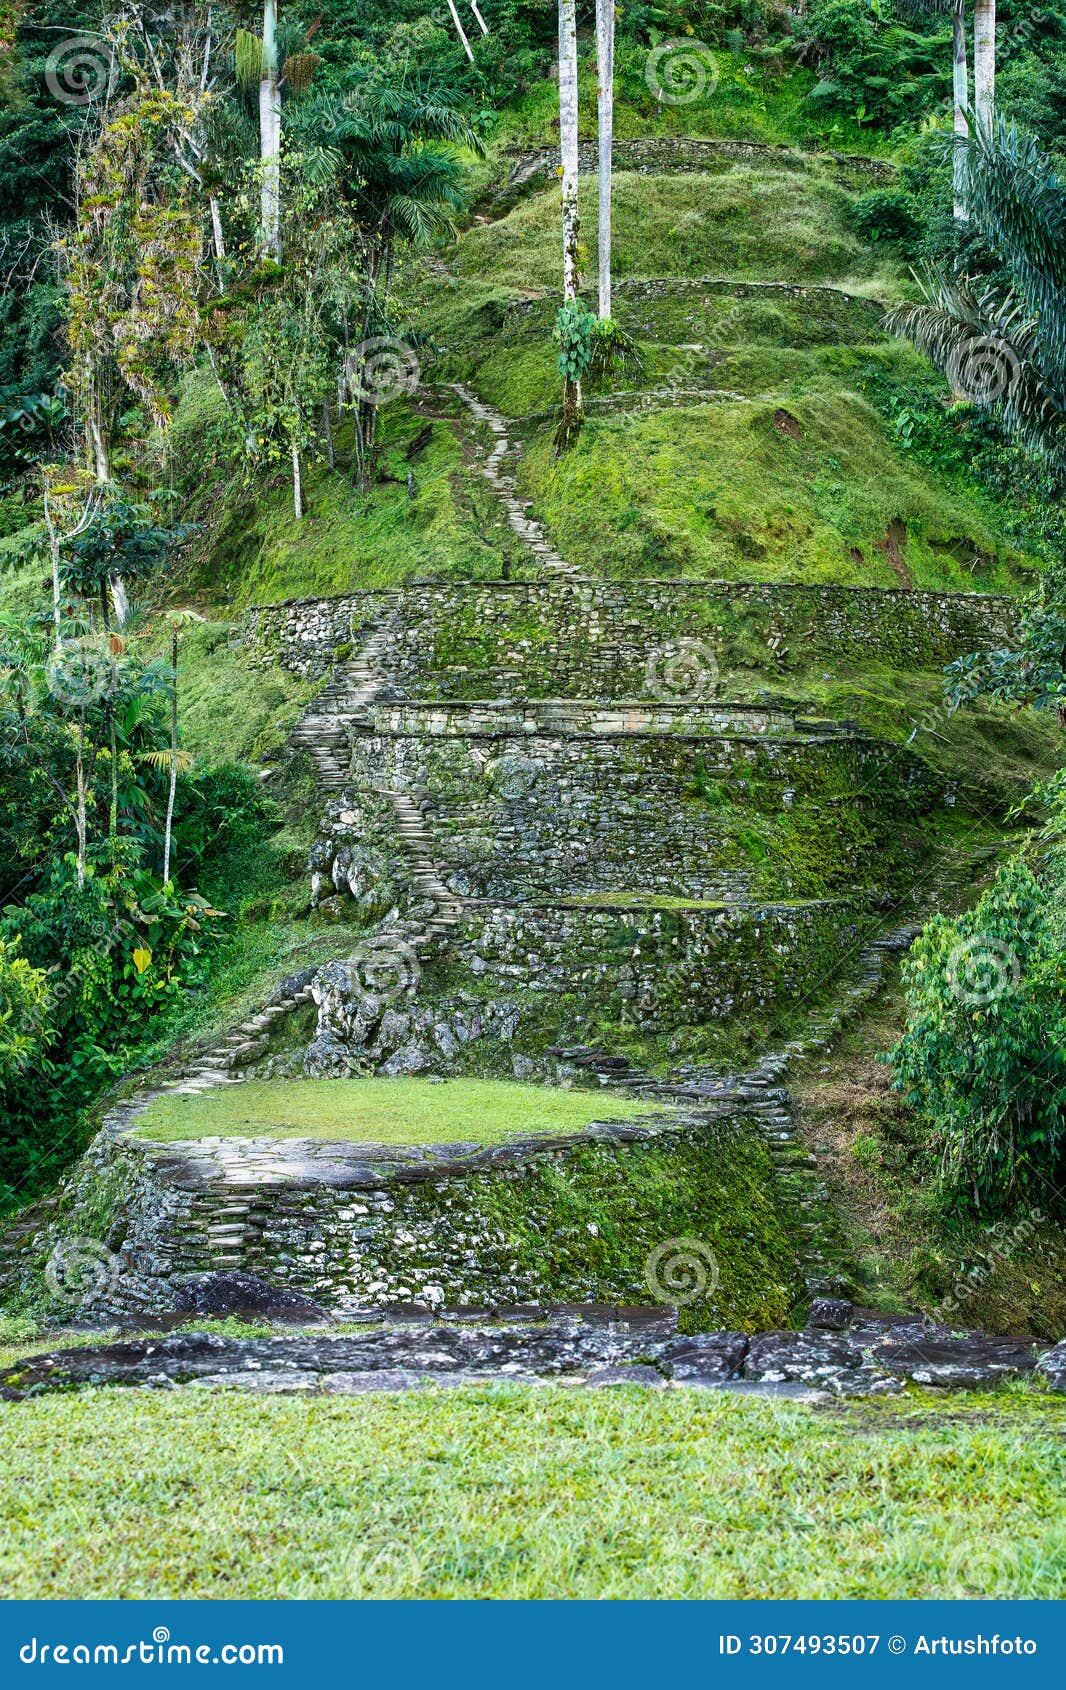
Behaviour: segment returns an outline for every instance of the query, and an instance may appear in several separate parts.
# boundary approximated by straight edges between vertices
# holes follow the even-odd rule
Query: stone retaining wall
[[[773,667],[784,677],[822,656],[834,666],[874,662],[905,669],[938,669],[967,651],[1009,644],[1018,637],[1018,604],[1002,597],[825,586],[647,581],[621,583],[591,581],[516,583],[413,583],[392,597],[369,591],[253,609],[245,617],[248,656],[251,663],[277,662],[302,676],[322,675],[339,653],[346,657],[390,601],[396,606],[396,634],[382,657],[394,694],[400,698],[665,698],[677,702],[660,673],[682,643],[692,663],[703,666],[692,682],[701,702],[714,693],[713,673]]]
[[[751,142],[664,136],[615,141],[612,150],[613,167],[616,172],[643,175],[694,173],[720,174],[738,163],[757,165],[760,169],[807,173],[820,167],[844,187],[865,187],[894,180],[895,168],[891,163],[862,156],[833,153],[808,154],[793,148]],[[557,146],[516,153],[509,178],[487,201],[496,217],[503,214],[525,194],[555,180],[560,160]],[[579,169],[582,174],[596,174],[600,149],[593,140],[579,142]]]
[[[830,899],[791,904],[669,909],[570,907],[547,904],[502,906],[468,914],[455,949],[475,977],[486,976],[502,998],[509,988],[521,994],[521,1013],[535,1022],[538,1011],[558,1018],[560,1035],[573,1037],[585,1014],[638,1026],[642,1034],[657,1035],[763,1011],[772,1005],[786,1012],[790,1003],[816,993],[819,982],[838,973],[843,958],[857,947],[864,924],[860,901]],[[580,1011],[567,1014],[566,999],[580,1000]],[[514,1035],[519,1048],[523,1046],[521,1024]]]
[[[404,1147],[219,1140],[165,1146],[101,1133],[71,1178],[59,1237],[78,1238],[83,1213],[111,1218],[100,1250],[114,1252],[112,1281],[83,1312],[95,1318],[168,1311],[183,1277],[214,1269],[234,1268],[307,1295],[337,1315],[413,1301],[425,1307],[583,1301],[631,1303],[648,1301],[645,1265],[654,1248],[694,1227],[716,1252],[722,1279],[700,1312],[704,1324],[781,1325],[800,1292],[798,1274],[758,1129],[742,1119],[698,1120],[678,1113],[656,1126],[619,1122],[568,1136],[518,1140],[486,1150],[470,1145]]]
[[[737,898],[748,894],[757,880],[766,897],[796,897],[838,890],[848,882],[880,883],[891,873],[892,835],[902,815],[927,810],[944,797],[944,784],[907,752],[857,736],[820,739],[763,736],[698,738],[653,734],[550,738],[534,733],[478,739],[366,735],[354,743],[351,768],[355,792],[366,795],[386,786],[420,793],[435,864],[451,890],[463,897],[506,899],[633,890],[692,898]],[[329,817],[332,850],[316,854],[316,866],[334,886],[348,877],[352,842],[339,822]],[[764,820],[776,825],[786,815],[793,851],[754,855],[749,841]],[[333,862],[343,853],[344,876],[333,875]],[[421,713],[398,706],[402,718]]]

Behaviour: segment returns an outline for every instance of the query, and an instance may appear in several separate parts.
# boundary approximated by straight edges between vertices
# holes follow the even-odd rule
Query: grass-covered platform
[[[174,1093],[158,1097],[136,1121],[137,1135],[162,1143],[217,1136],[259,1136],[334,1139],[401,1145],[463,1141],[494,1145],[518,1134],[576,1132],[595,1122],[627,1119],[659,1112],[665,1107],[598,1091],[574,1090],[501,1081],[357,1078],[353,1079],[250,1082],[199,1094]]]
[[[343,1399],[245,1398],[233,1391],[92,1390],[9,1405],[0,1419],[0,1461],[10,1478],[0,1499],[0,1580],[11,1598],[701,1598],[1057,1597],[1066,1576],[1066,1479],[1061,1458],[1066,1406],[1030,1390],[944,1400],[922,1397],[828,1410],[693,1391],[580,1391],[551,1386],[459,1389]]]

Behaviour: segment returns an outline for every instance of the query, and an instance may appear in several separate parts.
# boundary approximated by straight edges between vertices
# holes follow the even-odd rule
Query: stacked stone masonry
[[[392,694],[398,699],[491,699],[500,697],[635,700],[655,696],[654,661],[662,647],[696,638],[712,652],[724,675],[744,667],[745,643],[756,641],[783,677],[817,651],[835,666],[868,662],[934,670],[969,651],[1012,643],[1019,630],[1019,607],[1003,597],[824,586],[643,581],[634,583],[540,581],[528,583],[409,584],[395,595],[395,618],[387,661]],[[386,595],[361,592],[259,608],[246,614],[249,661],[265,665],[276,662],[305,678],[325,675],[340,651],[350,651],[390,603]]]

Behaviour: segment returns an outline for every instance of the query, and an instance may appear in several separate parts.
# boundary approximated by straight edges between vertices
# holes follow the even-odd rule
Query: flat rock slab
[[[331,1322],[332,1316],[311,1299],[293,1290],[272,1284],[259,1277],[239,1271],[221,1271],[193,1275],[178,1284],[174,1293],[173,1313],[184,1316],[241,1317],[264,1320],[269,1323],[303,1325]]]
[[[557,1383],[725,1388],[744,1394],[812,1400],[830,1395],[858,1397],[899,1390],[908,1382],[954,1388],[990,1388],[1034,1370],[1038,1347],[1031,1341],[949,1331],[911,1317],[866,1317],[844,1328],[819,1326],[799,1332],[678,1334],[675,1310],[567,1304],[552,1310],[512,1310],[508,1320],[477,1309],[436,1321],[414,1314],[348,1333],[310,1331],[245,1340],[210,1333],[176,1332],[33,1355],[0,1373],[0,1396],[12,1401],[44,1392],[102,1385],[235,1387],[264,1393],[323,1391],[335,1394],[408,1389],[422,1384]],[[1038,1364],[1052,1389],[1066,1389],[1066,1346],[1060,1345]]]

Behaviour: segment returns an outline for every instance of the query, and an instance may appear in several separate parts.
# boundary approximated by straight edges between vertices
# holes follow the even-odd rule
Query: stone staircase
[[[425,930],[430,936],[448,937],[459,924],[464,904],[449,891],[437,873],[431,854],[433,840],[425,824],[422,810],[408,794],[389,787],[387,793],[396,815],[398,835],[408,861],[412,885],[416,895],[432,902],[436,909],[425,923]]]
[[[369,708],[379,696],[385,683],[382,661],[389,645],[400,596],[392,594],[389,610],[372,625],[370,635],[355,658],[336,667],[331,678],[296,725],[290,737],[292,748],[306,751],[314,762],[322,787],[327,791],[339,791],[346,785],[353,732],[367,723]]]
[[[479,470],[501,500],[511,528],[529,552],[534,563],[546,573],[567,578],[577,578],[581,571],[563,559],[548,540],[540,523],[527,514],[527,508],[518,496],[517,480],[506,465],[521,453],[521,446],[510,438],[505,418],[461,383],[447,384],[468,409],[475,421],[490,430],[496,441]]]

